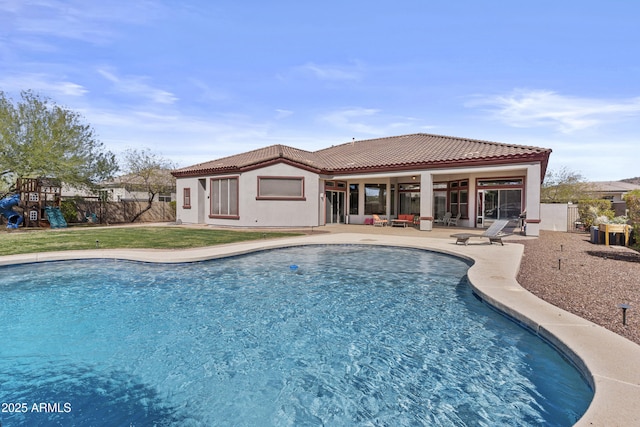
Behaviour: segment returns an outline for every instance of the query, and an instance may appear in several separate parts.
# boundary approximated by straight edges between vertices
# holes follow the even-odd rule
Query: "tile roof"
[[[599,181],[597,182],[592,182],[588,183],[594,191],[607,192],[620,192],[622,193],[640,189],[640,185],[638,185],[622,181]]]
[[[192,176],[206,174],[237,173],[279,162],[285,162],[320,173],[337,174],[370,171],[387,171],[435,167],[453,167],[533,161],[540,161],[543,165],[543,175],[551,150],[546,148],[509,144],[478,140],[420,133],[407,135],[354,141],[312,152],[281,145],[275,145],[179,169],[172,173],[176,176]]]

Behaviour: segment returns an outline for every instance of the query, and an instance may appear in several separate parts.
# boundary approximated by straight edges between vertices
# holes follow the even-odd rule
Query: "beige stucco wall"
[[[198,178],[193,178],[181,178],[176,180],[176,220],[186,224],[198,224],[198,209],[204,208],[204,206],[199,206],[199,204],[205,203],[206,197],[202,198],[197,198]],[[186,209],[182,206],[184,201],[183,196],[185,188],[191,188],[191,208]]]
[[[277,164],[243,173],[240,180],[240,219],[236,221],[238,226],[268,227],[311,226],[319,226],[319,210],[320,194],[318,182],[319,178],[317,174],[282,163]],[[305,193],[305,200],[256,200],[258,176],[297,177],[304,177]]]
[[[540,230],[545,230],[567,232],[568,216],[568,209],[567,204],[541,204],[541,215]]]
[[[239,219],[209,218],[210,176],[187,178],[181,178],[177,180],[177,219],[184,223],[191,224],[201,223],[219,226],[240,227],[294,227],[317,226],[324,220],[320,207],[320,189],[319,178],[317,174],[283,163],[281,163],[250,171],[239,174],[231,174],[227,176],[239,176]],[[305,200],[256,200],[258,176],[287,177],[304,177]],[[183,189],[187,187],[191,188],[191,209],[183,209]]]
[[[283,163],[279,163],[267,167],[229,176],[239,176],[239,219],[209,218],[209,177],[181,178],[177,180],[177,197],[178,219],[184,223],[198,223],[234,227],[305,227],[322,225],[325,223],[323,182],[317,174]],[[414,175],[422,184],[421,191],[421,216],[433,216],[432,195],[432,182],[467,179],[469,183],[469,219],[459,221],[458,226],[469,227],[476,227],[476,179],[516,177],[525,177],[524,198],[528,213],[527,217],[535,221],[527,226],[527,235],[538,235],[540,226],[536,221],[540,219],[539,201],[540,193],[540,165],[536,163],[531,164],[499,165],[446,169],[422,170],[350,175],[334,178],[352,184],[357,183],[361,184],[359,197],[360,211],[357,215],[347,213],[351,224],[362,224],[368,216],[364,214],[364,184],[383,183],[389,187],[390,183],[410,182]],[[305,177],[305,200],[256,200],[258,176]],[[191,209],[182,209],[182,196],[185,185],[191,188]],[[420,229],[427,231],[431,229],[431,223],[427,220],[420,223]],[[391,212],[391,197],[388,191],[387,208]],[[322,177],[330,180],[334,177]]]

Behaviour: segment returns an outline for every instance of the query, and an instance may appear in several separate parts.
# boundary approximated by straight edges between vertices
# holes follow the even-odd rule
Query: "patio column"
[[[431,173],[427,172],[421,173],[420,190],[420,230],[425,231],[431,231],[433,226],[433,178]]]
[[[540,164],[533,164],[528,166],[527,165],[526,190],[526,235],[535,236],[539,236],[540,224],[540,199],[541,177],[541,169]]]
[[[386,214],[386,218],[390,220],[391,218],[391,211],[392,213],[391,204],[391,180],[389,177],[386,181],[386,189],[387,187],[386,196],[386,208],[385,210]]]

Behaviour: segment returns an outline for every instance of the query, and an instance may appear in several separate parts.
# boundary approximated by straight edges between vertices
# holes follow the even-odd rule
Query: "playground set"
[[[7,196],[0,200],[0,213],[7,221],[7,229],[18,229],[22,224],[26,227],[41,227],[62,228],[68,226],[60,209],[61,201],[61,185],[58,180],[47,178],[22,178],[17,180],[15,193]]]

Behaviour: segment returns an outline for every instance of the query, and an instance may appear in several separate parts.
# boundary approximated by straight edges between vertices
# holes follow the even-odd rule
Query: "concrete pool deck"
[[[576,426],[621,426],[640,425],[640,346],[604,328],[549,304],[528,292],[517,283],[516,278],[524,248],[508,241],[524,237],[514,236],[505,239],[505,245],[489,245],[488,239],[472,238],[468,246],[455,244],[455,239],[448,236],[461,229],[437,228],[430,232],[421,232],[410,227],[378,227],[351,225],[336,225],[316,228],[308,235],[278,239],[268,239],[208,247],[180,250],[100,250],[53,252],[0,257],[0,265],[74,259],[87,259],[104,258],[167,263],[190,262],[248,253],[258,250],[313,244],[356,244],[398,246],[438,251],[466,258],[475,261],[467,274],[475,292],[490,304],[509,315],[560,349],[583,373],[595,391],[594,400]]]

